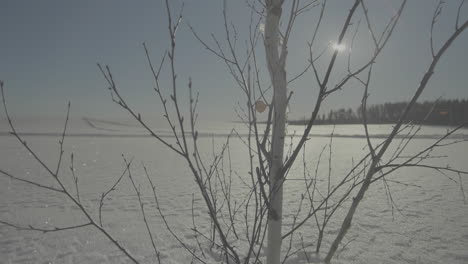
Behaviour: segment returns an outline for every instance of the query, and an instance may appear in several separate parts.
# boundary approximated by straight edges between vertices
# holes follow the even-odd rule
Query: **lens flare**
[[[344,44],[333,43],[332,46],[331,46],[334,51],[342,52],[346,50],[346,45]]]

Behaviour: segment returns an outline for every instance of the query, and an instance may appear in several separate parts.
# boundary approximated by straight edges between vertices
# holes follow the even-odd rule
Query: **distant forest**
[[[405,122],[421,123],[429,125],[459,125],[468,123],[468,100],[465,99],[461,100],[440,100],[433,102],[428,101],[421,103],[416,103],[412,108]],[[395,103],[387,103],[367,106],[367,119],[369,124],[389,124],[396,123],[408,104],[408,102],[397,102]],[[332,110],[327,114],[322,114],[317,117],[316,124],[353,124],[362,123],[362,109],[361,106],[354,110],[351,108],[341,108],[337,110]],[[305,118],[301,120],[289,120],[288,124],[297,125],[307,124],[308,119]]]

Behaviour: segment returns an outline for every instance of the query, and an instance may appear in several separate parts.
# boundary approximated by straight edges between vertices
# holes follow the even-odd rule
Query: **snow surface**
[[[407,184],[390,183],[393,199],[398,209],[390,206],[383,184],[379,182],[372,186],[356,214],[351,228],[333,263],[468,263],[468,205],[464,203],[457,175],[448,174],[450,179],[434,171],[421,169],[403,169],[392,175],[390,179]],[[150,223],[163,263],[190,263],[192,258],[168,232],[156,210],[141,167],[141,161],[147,166],[156,186],[162,208],[172,229],[190,246],[197,247],[193,238],[191,210],[192,193],[198,194],[197,188],[184,163],[176,154],[166,149],[132,122],[112,123],[103,120],[77,119],[71,121],[69,135],[65,142],[65,159],[61,177],[72,187],[71,176],[68,169],[71,151],[75,156],[76,172],[79,178],[81,196],[87,209],[91,210],[96,218],[100,194],[109,187],[124,169],[121,155],[134,158],[133,175],[141,186],[150,219]],[[128,259],[100,233],[91,227],[45,234],[31,231],[20,231],[0,224],[0,263],[129,263]],[[39,227],[62,226],[85,223],[85,219],[79,210],[62,196],[0,177],[0,220]],[[123,182],[106,200],[103,209],[103,220],[106,228],[143,263],[157,263],[143,223],[137,198],[126,177]],[[17,176],[53,185],[53,181],[24,148],[9,134],[6,122],[2,121],[0,125],[0,168]],[[28,120],[20,120],[15,123],[31,147],[51,166],[55,166],[58,155],[58,142],[62,124],[59,120],[44,120],[33,123]],[[335,126],[332,174],[337,179],[349,170],[353,157],[356,161],[365,150],[362,127],[353,125]],[[206,159],[212,157],[212,142],[218,150],[233,125],[241,135],[247,133],[241,124],[208,123],[202,126],[200,144]],[[285,185],[285,222],[284,231],[291,227],[291,216],[295,211],[304,183],[293,179],[303,177],[299,158]],[[291,256],[285,263],[318,263],[322,255],[314,256],[317,234],[314,220],[300,230],[307,248]],[[468,171],[467,144],[447,146],[436,153],[448,158],[433,160],[434,164],[448,165]],[[312,131],[313,136],[307,145],[308,165],[313,171],[319,152],[328,142],[333,126],[319,126]],[[432,142],[447,130],[442,127],[423,127],[420,136],[411,143],[407,152],[413,153]],[[232,167],[241,175],[247,175],[245,148],[240,140],[232,140],[231,145]],[[322,250],[324,255],[339,228],[346,207],[337,213],[326,229]],[[208,228],[208,217],[201,200],[196,198],[194,211],[201,230]],[[373,142],[378,142],[392,127],[388,125],[372,125]],[[302,248],[299,236],[295,236],[292,242],[293,249]],[[457,132],[456,139],[467,139],[467,129]],[[289,134],[301,131],[301,127],[289,126]],[[328,170],[325,164],[319,167],[319,174],[326,174]],[[245,192],[240,184],[233,187],[233,192]],[[465,175],[462,187],[468,191],[468,180]],[[213,259],[208,263],[218,263],[216,253],[212,253]],[[289,240],[283,244],[286,251]],[[164,128],[160,132],[170,134]]]

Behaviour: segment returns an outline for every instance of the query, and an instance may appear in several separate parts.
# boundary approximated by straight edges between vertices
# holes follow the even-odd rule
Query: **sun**
[[[346,50],[346,45],[344,44],[332,43],[331,48],[335,51],[342,52]]]

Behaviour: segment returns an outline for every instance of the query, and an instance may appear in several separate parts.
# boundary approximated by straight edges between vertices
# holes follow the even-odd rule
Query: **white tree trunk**
[[[268,236],[267,259],[267,264],[280,264],[282,234],[281,232],[282,228],[283,172],[282,174],[286,120],[287,98],[287,86],[285,66],[285,55],[281,56],[279,51],[280,45],[279,24],[282,11],[281,6],[283,0],[267,0],[267,13],[265,25],[265,47],[267,63],[274,92],[273,105],[274,111],[272,137],[271,156],[272,160],[269,177],[270,187],[270,212],[268,218]]]

